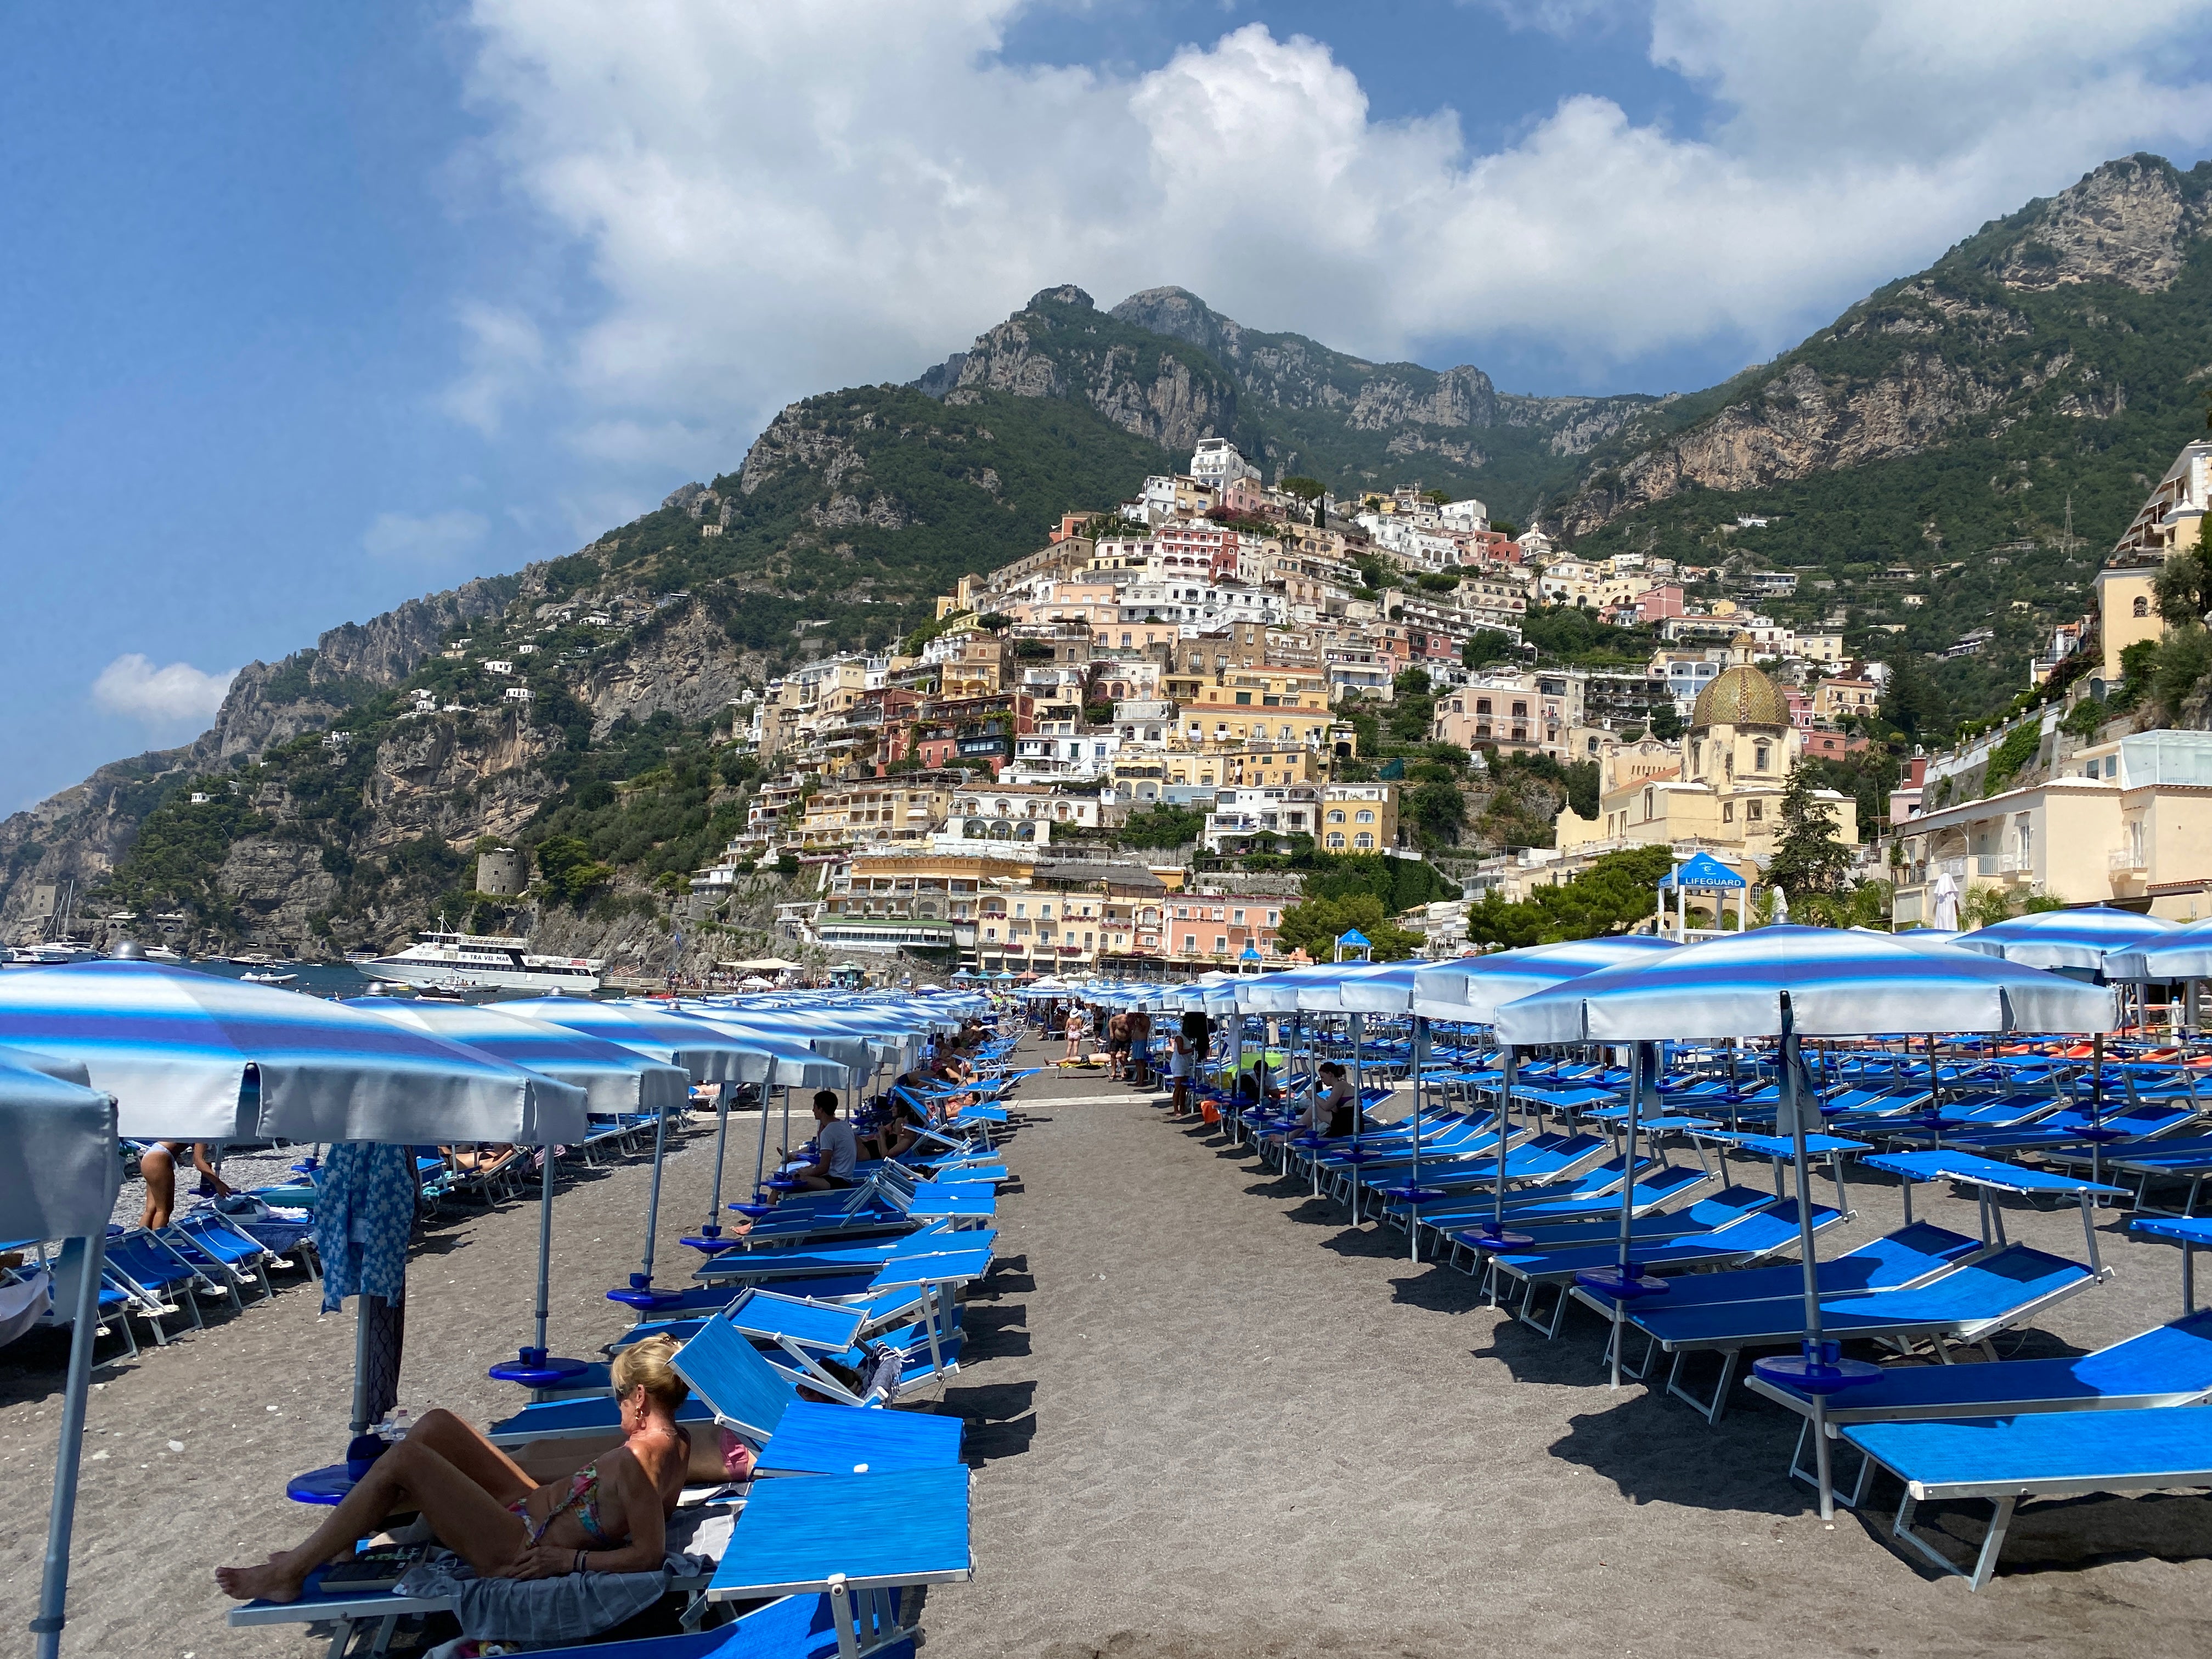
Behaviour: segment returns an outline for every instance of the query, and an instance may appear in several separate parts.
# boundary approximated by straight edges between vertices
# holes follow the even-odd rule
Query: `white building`
[[[1219,491],[1234,479],[1245,478],[1259,481],[1261,476],[1260,470],[1244,459],[1231,440],[1217,438],[1200,438],[1192,459],[1189,477]]]

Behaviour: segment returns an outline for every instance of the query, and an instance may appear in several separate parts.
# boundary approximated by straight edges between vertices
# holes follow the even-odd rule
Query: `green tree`
[[[1479,669],[1511,656],[1516,647],[1508,635],[1498,630],[1484,629],[1476,630],[1462,648],[1462,659],[1463,665],[1470,669]]]
[[[2208,611],[2212,611],[2212,550],[2200,543],[2197,547],[2173,554],[2161,568],[2154,583],[2157,609],[2161,618],[2170,626],[2201,625]]]
[[[1204,826],[1205,812],[1162,803],[1141,811],[1133,812],[1115,835],[1124,847],[1177,848],[1194,842]]]
[[[1318,961],[1334,959],[1336,939],[1347,931],[1356,930],[1370,940],[1374,961],[1399,960],[1413,955],[1424,941],[1421,935],[1397,926],[1386,913],[1382,901],[1370,892],[1356,892],[1334,898],[1310,898],[1283,911],[1277,930],[1277,940],[1285,950],[1302,950]]]
[[[1954,721],[1942,692],[1928,674],[1917,653],[1900,649],[1891,659],[1889,680],[1879,708],[1881,718],[1893,727],[1912,736],[1924,738],[1938,737],[1948,732]]]
[[[1665,847],[1642,847],[1601,855],[1583,873],[1559,886],[1534,888],[1527,902],[1509,902],[1492,891],[1468,908],[1469,939],[1512,947],[1599,936],[1624,931],[1653,914],[1657,882],[1673,868],[1670,851]]]
[[[1672,702],[1668,701],[1653,706],[1650,712],[1650,732],[1653,736],[1662,741],[1673,741],[1682,734],[1685,724]]]
[[[1406,803],[1420,844],[1425,848],[1456,845],[1466,824],[1465,801],[1457,785],[1447,778],[1423,781],[1411,793]]]
[[[1840,838],[1834,804],[1818,799],[1819,781],[1815,770],[1801,761],[1791,771],[1779,807],[1781,833],[1768,872],[1769,882],[1796,899],[1803,893],[1833,893],[1844,888],[1851,860],[1851,853]]]
[[[611,866],[593,858],[588,842],[575,836],[552,836],[539,842],[534,849],[542,882],[550,891],[573,903],[612,880],[616,872]]]

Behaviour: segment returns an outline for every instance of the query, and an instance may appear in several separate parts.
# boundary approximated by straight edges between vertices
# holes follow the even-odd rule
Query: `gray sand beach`
[[[1796,1420],[1739,1389],[1717,1428],[1640,1385],[1606,1389],[1598,1321],[1578,1310],[1553,1343],[1486,1308],[1472,1279],[1406,1258],[1402,1235],[1349,1227],[1346,1213],[1097,1073],[1039,1076],[1023,1090],[1009,1160],[1020,1181],[1000,1201],[1001,1270],[969,1304],[968,1360],[935,1408],[963,1414],[975,1477],[975,1582],[932,1590],[924,1619],[931,1651],[962,1659],[1363,1655],[2000,1654],[2049,1644],[2070,1656],[2164,1656],[2212,1651],[2212,1500],[2190,1496],[2085,1499],[2023,1513],[1996,1581],[1979,1594],[1906,1561],[1885,1541],[1894,1486],[1826,1527],[1784,1471]],[[318,1316],[313,1290],[300,1285],[161,1350],[101,1370],[90,1414],[67,1650],[133,1655],[310,1655],[325,1644],[298,1626],[228,1629],[211,1568],[261,1556],[306,1530],[283,1479],[341,1451],[352,1353],[350,1315]],[[436,1225],[412,1263],[403,1403],[489,1417],[513,1407],[516,1392],[483,1376],[525,1333],[536,1212],[513,1205]],[[0,1558],[0,1622],[19,1632],[33,1609],[58,1416],[60,1345],[33,1338],[0,1355],[0,1480],[17,1501]],[[588,1354],[623,1322],[602,1292],[635,1264],[647,1173],[638,1163],[586,1175],[562,1194],[556,1246],[555,1347]],[[1999,1350],[2010,1358],[2100,1346],[2179,1311],[2177,1255],[2127,1238],[2116,1215],[2101,1233],[2113,1280],[2054,1308]],[[668,1166],[669,1237],[704,1218],[712,1139],[695,1133]],[[1897,1224],[1895,1184],[1875,1176],[1853,1182],[1857,1222],[1823,1239],[1830,1253]],[[2078,1212],[2016,1205],[2006,1215],[2014,1238],[2079,1256]],[[1923,1188],[1916,1212],[1972,1231],[1972,1207]],[[664,1252],[664,1277],[682,1277],[690,1253]]]

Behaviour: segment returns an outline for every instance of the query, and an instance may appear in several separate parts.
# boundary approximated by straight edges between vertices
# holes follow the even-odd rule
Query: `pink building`
[[[1635,602],[1638,621],[1647,623],[1686,614],[1684,590],[1678,585],[1666,584],[1648,589],[1638,596]]]

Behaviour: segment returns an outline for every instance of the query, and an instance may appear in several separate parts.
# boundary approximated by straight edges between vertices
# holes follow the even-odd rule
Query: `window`
[[[1235,700],[1237,704],[1240,706],[1248,706],[1251,704],[1252,699],[1251,694],[1248,691],[1236,692]]]
[[[1358,823],[1371,823],[1376,821],[1375,813],[1370,809],[1361,809],[1356,812],[1353,821]]]
[[[1334,809],[1328,813],[1327,822],[1334,824],[1340,824],[1346,822],[1346,814],[1342,809]]]
[[[1231,919],[1234,924],[1240,927],[1245,924],[1246,917],[1246,913],[1242,908],[1232,910]]]
[[[1734,803],[1730,801],[1723,802],[1722,811],[1722,822],[1733,823],[1735,817]]]
[[[1342,850],[1346,843],[1345,835],[1340,831],[1330,831],[1326,837],[1326,844],[1328,848],[1334,850]]]
[[[1770,752],[1769,745],[1759,743],[1754,748],[1754,770],[1763,773],[1769,769]]]
[[[1218,954],[1226,952],[1228,945],[1228,939],[1223,935],[1215,936],[1214,952]]]
[[[1026,902],[1016,902],[1014,908],[1014,915],[1018,917],[1025,917],[1027,914]]]
[[[1759,822],[1763,820],[1763,802],[1757,800],[1747,802],[1747,817],[1748,822]]]
[[[1526,702],[1517,701],[1512,704],[1512,716],[1517,719],[1525,719],[1529,712]]]
[[[1041,905],[1039,914],[1041,918],[1049,920],[1053,915],[1051,903],[1048,902]]]
[[[1480,715],[1487,715],[1492,713],[1491,700],[1487,698],[1479,698],[1476,702],[1476,713]]]
[[[1185,934],[1183,939],[1183,950],[1186,954],[1195,954],[1197,947],[1196,935]]]
[[[1372,849],[1375,837],[1371,832],[1362,831],[1355,835],[1353,843],[1356,849]]]
[[[1267,914],[1266,923],[1270,928],[1276,926],[1279,921],[1279,913],[1275,910],[1269,910]]]

